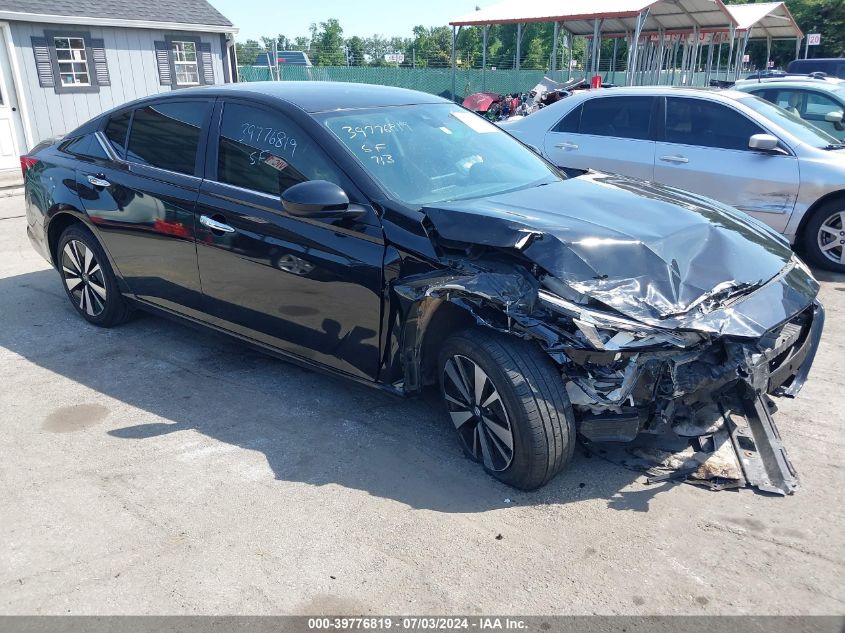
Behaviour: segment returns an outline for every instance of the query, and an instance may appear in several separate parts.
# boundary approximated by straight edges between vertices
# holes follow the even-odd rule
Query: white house
[[[233,38],[237,30],[231,22],[204,0],[0,0],[0,170],[19,168],[18,157],[42,139],[67,133],[90,118],[117,105],[147,95],[188,86],[231,82],[237,71]]]

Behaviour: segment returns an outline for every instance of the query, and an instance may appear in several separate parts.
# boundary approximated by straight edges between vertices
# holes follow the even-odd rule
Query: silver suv
[[[758,97],[740,92],[663,87],[638,87],[595,90],[576,94],[523,119],[506,122],[502,127],[571,174],[593,169],[655,181],[712,198],[746,212],[783,234],[791,243],[801,247],[807,259],[817,265],[845,273],[845,144],[798,117]]]

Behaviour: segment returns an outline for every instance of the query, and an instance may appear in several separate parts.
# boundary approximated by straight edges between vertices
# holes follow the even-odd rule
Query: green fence
[[[306,66],[282,65],[280,71],[281,81],[333,81],[365,83],[410,88],[449,98],[452,87],[452,71],[448,68],[364,67]],[[460,100],[470,94],[484,91],[502,94],[529,91],[546,76],[561,81],[566,80],[567,74],[564,70],[553,73],[540,70],[501,70],[457,69],[456,74],[456,92]],[[651,84],[671,85],[704,86],[706,77],[704,71],[692,74],[668,70],[656,75],[649,75],[645,82]],[[271,68],[256,66],[239,66],[240,81],[273,81]],[[626,80],[625,71],[610,72],[605,70],[602,75],[605,82],[624,85]],[[711,79],[724,79],[724,69],[720,73],[712,72]],[[573,71],[571,77],[583,76],[583,70]]]
[[[352,82],[393,86],[418,90],[448,98],[452,89],[452,70],[447,68],[364,67],[306,66],[282,65],[280,69],[281,81],[329,81]],[[541,70],[501,70],[457,69],[455,84],[457,95],[461,98],[476,92],[486,91],[498,93],[525,92],[530,90],[540,82],[547,73]],[[272,81],[271,69],[266,67],[239,66],[240,81]],[[556,73],[559,80],[562,73]]]

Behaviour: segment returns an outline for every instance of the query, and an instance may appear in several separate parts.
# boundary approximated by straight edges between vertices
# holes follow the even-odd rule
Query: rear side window
[[[211,107],[209,102],[169,102],[150,105],[136,110],[132,122],[128,145],[127,160],[167,170],[190,175],[195,173],[196,158],[202,131]]]
[[[237,103],[225,103],[221,125],[218,153],[218,181],[248,189],[278,196],[292,185],[309,180],[325,180],[344,186],[340,173],[315,143],[295,124],[282,114]]]
[[[782,108],[797,114],[801,111],[803,100],[801,91],[786,89],[772,90],[766,91],[765,96],[766,99]]]
[[[582,134],[644,140],[650,139],[650,123],[654,97],[610,97],[590,99],[583,104],[583,111],[581,115],[579,131]]]
[[[665,133],[665,142],[733,150],[748,150],[751,136],[766,132],[744,115],[722,104],[701,99],[671,97],[667,98]]]
[[[103,148],[93,134],[89,134],[73,139],[63,144],[61,150],[73,154],[77,156],[90,157],[102,159],[108,159],[109,157]]]
[[[579,129],[583,107],[583,105],[579,105],[572,111],[565,116],[555,127],[553,131],[563,133],[578,133]]]
[[[126,141],[131,113],[128,111],[123,113],[112,116],[109,120],[104,131],[105,135],[115,151],[119,158],[125,157],[126,149]]]

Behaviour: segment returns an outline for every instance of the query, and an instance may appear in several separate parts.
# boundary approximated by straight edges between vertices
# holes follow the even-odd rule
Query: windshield
[[[803,142],[817,148],[840,145],[841,141],[794,114],[758,97],[750,96],[738,100],[742,103],[776,124]]]
[[[327,113],[318,116],[326,126],[346,147],[372,177],[395,198],[410,206],[421,206],[442,201],[488,196],[556,181],[564,178],[532,152],[494,125],[473,113],[451,104],[427,104]]]

